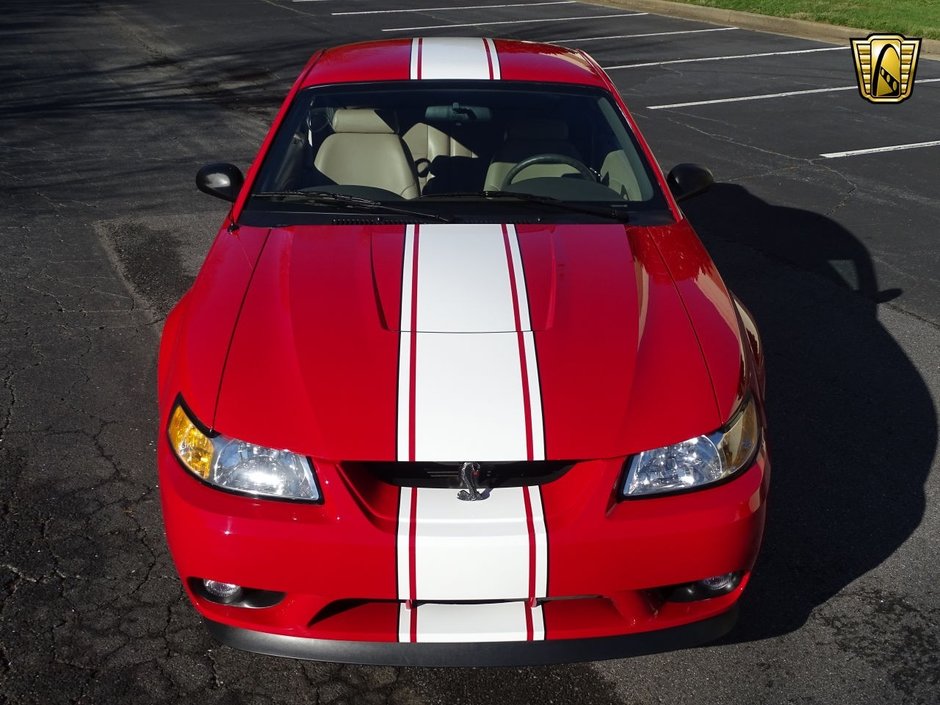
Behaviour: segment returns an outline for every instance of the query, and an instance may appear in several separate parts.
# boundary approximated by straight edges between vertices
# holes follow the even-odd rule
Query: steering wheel
[[[595,182],[599,181],[598,175],[580,160],[566,155],[554,153],[544,153],[531,156],[515,164],[507,173],[500,186],[501,191],[511,185],[515,177],[525,169],[533,165],[542,163],[563,164],[570,166],[578,171],[585,179]]]

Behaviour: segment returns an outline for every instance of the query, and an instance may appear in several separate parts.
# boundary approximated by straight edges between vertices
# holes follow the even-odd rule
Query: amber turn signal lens
[[[214,449],[212,442],[189,418],[181,405],[177,405],[171,415],[168,432],[171,445],[175,453],[187,468],[203,479],[208,479],[211,471]]]
[[[753,399],[749,399],[743,406],[728,426],[718,446],[719,453],[724,467],[730,468],[732,472],[740,468],[754,456],[755,450],[760,439],[760,424],[756,406]]]

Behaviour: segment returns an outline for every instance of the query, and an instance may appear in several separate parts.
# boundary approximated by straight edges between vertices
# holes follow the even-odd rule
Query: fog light
[[[728,573],[721,575],[715,576],[701,580],[700,584],[705,590],[714,595],[727,593],[737,585],[739,577],[739,573]]]
[[[667,601],[674,602],[690,602],[702,600],[729,594],[739,586],[744,576],[744,572],[733,572],[714,576],[693,582],[664,588],[664,596]]]
[[[220,582],[214,580],[206,579],[202,581],[206,592],[213,598],[221,602],[232,602],[239,598],[242,592],[242,588],[236,584]]]

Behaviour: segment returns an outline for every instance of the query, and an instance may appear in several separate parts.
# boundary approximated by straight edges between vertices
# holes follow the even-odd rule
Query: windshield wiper
[[[305,201],[317,205],[336,206],[351,210],[374,211],[380,211],[434,220],[441,222],[450,223],[454,220],[445,216],[396,206],[363,197],[346,194],[320,191],[286,190],[256,193],[251,195],[252,198],[301,198]]]
[[[628,213],[615,207],[593,206],[577,202],[564,201],[556,198],[520,192],[491,191],[445,193],[423,196],[418,200],[474,199],[515,201],[525,204],[545,205],[567,211],[585,213],[626,223],[629,219]]]

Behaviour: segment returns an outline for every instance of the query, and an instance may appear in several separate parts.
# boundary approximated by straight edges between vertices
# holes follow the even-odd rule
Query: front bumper
[[[485,599],[516,601],[504,609],[517,616],[482,633],[452,628],[474,620],[449,619],[460,610],[445,603],[473,598],[419,594],[414,605],[403,599],[396,575],[397,554],[398,488],[367,486],[332,463],[316,463],[325,503],[317,505],[254,499],[219,491],[197,481],[181,467],[162,438],[159,449],[160,485],[169,547],[190,598],[219,640],[239,648],[294,657],[363,663],[496,664],[590,660],[687,647],[721,636],[733,626],[735,606],[747,582],[760,545],[770,468],[763,449],[752,467],[725,484],[697,492],[652,499],[617,501],[613,494],[620,477],[621,461],[580,462],[563,476],[541,487],[547,531],[547,592],[535,602],[514,594]],[[191,588],[202,577],[285,594],[276,604],[260,608],[218,604]],[[740,585],[727,595],[690,602],[669,602],[664,588],[732,572],[744,573]],[[427,636],[430,643],[410,643],[401,626],[412,609],[428,614],[449,613],[441,632]],[[475,579],[486,578],[488,563],[474,560]]]
[[[605,637],[525,642],[425,643],[387,643],[305,638],[241,629],[205,619],[209,633],[222,644],[238,649],[268,655],[318,661],[373,665],[440,667],[530,666],[591,661],[638,656],[693,647],[720,638],[732,629],[737,619],[738,608],[734,606],[723,613],[705,620],[652,632]]]

